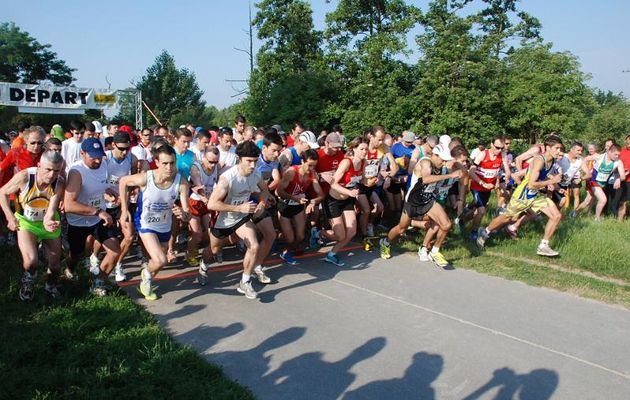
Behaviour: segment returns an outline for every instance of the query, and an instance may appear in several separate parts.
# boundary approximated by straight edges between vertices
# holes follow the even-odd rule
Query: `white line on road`
[[[319,292],[311,289],[309,289],[309,291],[315,294],[323,297],[333,301],[337,301],[338,300],[332,297]]]
[[[553,349],[507,333],[472,322],[456,316],[451,315],[397,298],[335,278],[324,275],[328,279],[337,283],[396,302],[418,309],[470,326],[474,327],[487,332],[497,335],[546,351],[578,362],[610,373],[621,377],[630,381],[630,375],[581,358],[558,350]],[[308,270],[298,267],[294,267],[310,274],[315,274],[313,270]]]

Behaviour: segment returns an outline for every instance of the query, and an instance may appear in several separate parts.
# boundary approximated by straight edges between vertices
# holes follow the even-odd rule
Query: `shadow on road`
[[[499,387],[497,395],[493,398],[496,400],[509,400],[513,399],[528,400],[548,400],[554,392],[559,382],[559,375],[554,371],[546,369],[536,369],[526,374],[517,374],[510,368],[505,367],[495,371],[492,378],[483,386],[474,392],[464,398],[464,400],[476,400],[489,391]]]

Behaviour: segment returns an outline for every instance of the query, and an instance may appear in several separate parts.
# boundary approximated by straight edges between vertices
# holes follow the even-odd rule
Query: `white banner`
[[[10,83],[0,82],[0,105],[37,108],[74,109],[105,109],[118,108],[119,97],[116,90],[94,89],[28,84]]]

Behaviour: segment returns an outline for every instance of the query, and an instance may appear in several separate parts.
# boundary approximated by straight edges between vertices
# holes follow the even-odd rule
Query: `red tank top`
[[[365,163],[365,160],[361,160],[361,164],[359,169],[355,169],[351,158],[347,158],[350,162],[349,169],[345,173],[343,177],[339,183],[341,186],[346,187],[350,184],[351,187],[359,183],[363,175],[363,171]]]
[[[311,187],[313,180],[313,175],[309,172],[306,178],[306,181],[302,182],[300,177],[299,170],[300,166],[296,165],[296,166],[289,167],[294,170],[294,175],[292,179],[285,190],[289,194],[294,196],[307,193],[308,189]]]
[[[502,154],[497,155],[493,161],[491,158],[489,150],[485,150],[485,155],[483,159],[479,164],[475,172],[482,182],[492,184],[496,184],[503,161],[502,160]],[[475,181],[471,179],[471,190],[482,191],[491,191],[485,188]]]

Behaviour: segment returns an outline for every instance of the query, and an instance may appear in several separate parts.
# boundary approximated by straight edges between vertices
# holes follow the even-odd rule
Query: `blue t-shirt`
[[[415,145],[411,144],[409,147],[405,147],[402,143],[398,142],[392,146],[391,151],[394,159],[398,159],[404,157],[406,157],[409,161],[415,148]],[[400,164],[399,169],[397,175],[404,175],[408,173],[404,168],[400,168]]]
[[[276,159],[275,161],[269,162],[264,159],[262,154],[260,154],[258,159],[256,163],[256,169],[261,175],[264,181],[268,183],[272,176],[272,171],[275,169],[280,170],[280,162]]]
[[[195,160],[195,155],[191,150],[186,150],[186,152],[182,154],[176,154],[176,166],[180,174],[188,181],[190,177],[190,170]]]

